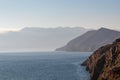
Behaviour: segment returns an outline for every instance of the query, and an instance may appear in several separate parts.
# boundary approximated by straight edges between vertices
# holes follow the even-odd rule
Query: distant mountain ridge
[[[0,51],[52,51],[57,47],[61,47],[59,46],[65,45],[65,43],[74,38],[78,36],[79,35],[81,35],[87,31],[89,30],[83,28],[77,27],[71,28],[67,27],[63,28],[64,27],[52,28],[43,28],[31,27],[27,27],[20,30],[21,31],[10,32],[2,34],[0,34]]]
[[[89,52],[94,51],[101,46],[106,45],[104,44],[108,44],[112,42],[117,38],[120,37],[120,32],[118,31],[113,30],[105,28],[101,28],[98,30],[93,30],[89,31],[82,35],[70,41],[64,46],[60,48],[57,48],[56,51],[78,51]]]

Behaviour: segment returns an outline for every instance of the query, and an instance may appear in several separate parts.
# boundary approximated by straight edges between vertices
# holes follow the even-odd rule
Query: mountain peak
[[[61,48],[55,49],[58,50],[63,51],[61,50],[66,51],[83,51],[87,52],[85,51],[91,52],[89,51],[94,51],[101,46],[106,45],[104,44],[108,44],[112,42],[114,42],[112,41],[120,36],[120,32],[113,30],[105,28],[101,28],[95,31],[91,31],[87,32],[81,36],[78,37],[74,39],[69,42],[68,43],[68,44]],[[117,41],[119,41],[118,39]]]
[[[97,30],[100,31],[104,31],[104,32],[108,31],[112,32],[110,31],[118,32],[120,32],[112,29],[110,29],[102,27],[99,29]]]
[[[110,29],[102,27],[98,30],[110,30]]]

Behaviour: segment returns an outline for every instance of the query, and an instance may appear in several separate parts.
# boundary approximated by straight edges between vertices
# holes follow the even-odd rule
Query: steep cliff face
[[[81,64],[81,65],[86,66],[86,71],[87,69],[90,73],[90,75],[91,79],[89,80],[120,80],[120,38],[118,39],[117,39],[112,43],[114,44],[109,44],[100,48],[93,53],[86,61]]]

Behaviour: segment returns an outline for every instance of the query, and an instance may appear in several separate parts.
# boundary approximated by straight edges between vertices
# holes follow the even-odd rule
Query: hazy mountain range
[[[25,28],[19,31],[15,32],[10,32],[2,34],[0,34],[0,51],[51,51],[61,46],[65,45],[68,41],[73,39],[78,36],[81,35],[87,31],[89,30],[82,28],[78,27],[74,28],[65,27],[67,28],[58,27],[60,28],[32,28],[26,27],[28,28]]]
[[[88,52],[86,51],[90,52],[88,51],[94,51],[100,47],[106,44],[112,43],[113,41],[119,37],[120,37],[120,32],[117,31],[104,28],[100,28],[99,30],[93,30],[89,31],[82,35],[70,41],[64,46],[55,50],[60,51],[83,51]]]

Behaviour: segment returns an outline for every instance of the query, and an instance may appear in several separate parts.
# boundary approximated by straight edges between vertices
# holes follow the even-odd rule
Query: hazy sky
[[[119,29],[120,31],[120,0],[0,0],[0,29],[17,29],[25,27],[52,27],[65,26],[63,27],[69,26],[73,27],[77,26],[89,28],[93,28],[106,27],[110,28]]]

